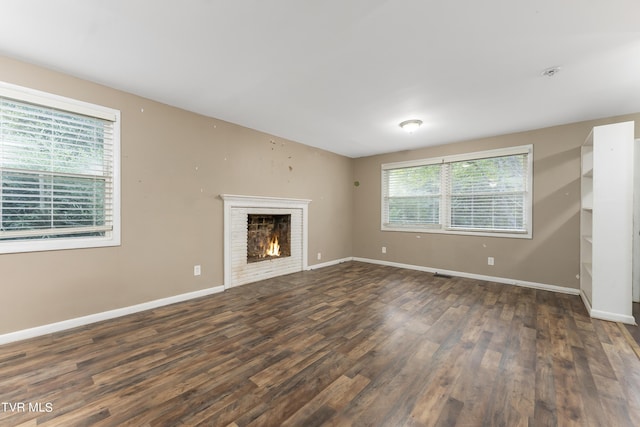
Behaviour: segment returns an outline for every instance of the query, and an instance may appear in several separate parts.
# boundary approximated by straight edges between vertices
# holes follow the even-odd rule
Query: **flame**
[[[266,251],[266,255],[269,256],[280,256],[280,245],[279,245],[277,236],[275,236],[271,241],[267,250]]]

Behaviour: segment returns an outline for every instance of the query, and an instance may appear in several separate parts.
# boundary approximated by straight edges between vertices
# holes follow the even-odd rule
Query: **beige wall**
[[[351,159],[215,119],[208,118],[48,70],[0,57],[0,80],[119,109],[122,114],[122,247],[0,255],[0,334],[7,333],[203,289],[223,285],[223,205],[218,196],[222,193],[313,199],[309,209],[309,265],[351,256],[577,288],[579,237],[579,148],[593,125],[636,119],[636,135],[640,135],[640,114],[562,126],[447,145],[356,159]],[[526,144],[534,144],[534,219],[532,240],[380,231],[380,164]],[[194,264],[202,265],[202,276],[193,277]],[[487,266],[487,256],[495,257],[495,266]],[[322,261],[316,261],[317,252],[322,252]],[[387,246],[387,254],[381,254],[381,246]]]
[[[428,148],[369,157],[354,160],[354,179],[361,182],[354,195],[354,256],[399,263],[574,288],[579,288],[579,280],[576,276],[579,272],[580,147],[594,125],[630,120],[636,120],[636,136],[640,135],[640,114],[573,124]],[[522,239],[380,231],[380,168],[382,163],[410,160],[522,145],[534,144],[533,223],[533,239]],[[487,266],[488,256],[495,257],[495,266]],[[381,246],[387,246],[387,254],[381,254]]]
[[[316,254],[322,252],[322,262],[352,256],[351,229],[353,183],[351,159],[218,120],[212,119],[41,68],[0,57],[0,80],[98,104],[121,110],[122,176],[122,247],[0,255],[0,334],[42,325],[217,286],[223,285],[223,204],[218,195],[224,193],[313,199],[309,208],[309,265],[317,264]],[[193,277],[194,264],[202,265],[202,276]]]

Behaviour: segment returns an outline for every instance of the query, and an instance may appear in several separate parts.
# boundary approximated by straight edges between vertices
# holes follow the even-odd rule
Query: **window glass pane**
[[[524,231],[525,227],[525,200],[527,189],[527,155],[523,154],[450,163],[449,173],[450,203],[450,227],[457,228]]]
[[[2,209],[2,229],[8,231],[42,229],[104,226],[106,221],[105,197],[107,193],[107,186],[104,180],[82,178],[47,176],[24,173],[15,173],[3,172],[1,177],[3,198]]]
[[[0,98],[0,240],[68,237],[69,236],[103,236],[112,228],[113,164],[113,124],[105,120],[4,98]]]
[[[393,198],[389,200],[389,223],[394,224],[439,224],[440,201],[439,197],[421,197]]]
[[[441,165],[426,165],[414,167],[391,169],[385,171],[386,177],[386,223],[398,225],[433,224],[440,224]]]
[[[110,138],[110,122],[102,120],[18,102],[1,98],[1,109],[0,136],[2,143],[2,167],[7,168],[37,170],[53,172],[97,175],[106,173],[105,166],[109,166],[111,153],[105,150],[105,138]]]
[[[429,165],[414,167],[388,170],[389,196],[394,197],[416,196],[429,195],[439,195],[441,182],[440,177],[440,165]]]

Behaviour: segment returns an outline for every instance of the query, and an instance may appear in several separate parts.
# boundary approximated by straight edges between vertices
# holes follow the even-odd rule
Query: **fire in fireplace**
[[[247,227],[247,262],[249,263],[268,260],[271,259],[291,256],[291,247],[290,242],[291,234],[290,230],[291,222],[291,215],[287,214],[283,215],[279,214],[248,214]]]

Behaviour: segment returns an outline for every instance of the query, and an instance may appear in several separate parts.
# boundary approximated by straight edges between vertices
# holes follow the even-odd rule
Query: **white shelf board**
[[[583,265],[585,269],[589,275],[590,276],[592,276],[592,263],[587,262],[583,262]]]

